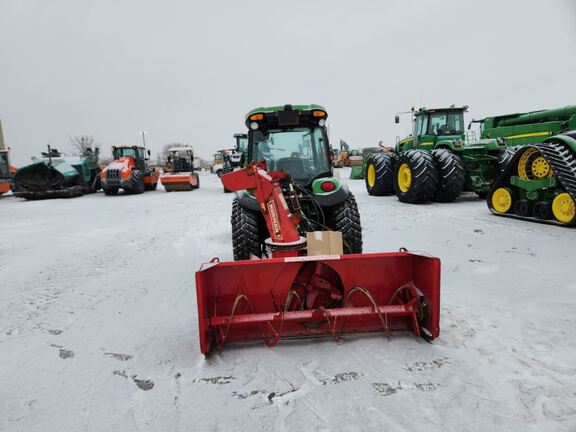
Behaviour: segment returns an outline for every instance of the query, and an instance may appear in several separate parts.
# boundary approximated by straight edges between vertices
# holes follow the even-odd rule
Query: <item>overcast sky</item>
[[[92,134],[107,155],[112,144],[138,144],[141,130],[148,130],[147,141],[155,154],[166,143],[179,142],[193,144],[202,158],[233,144],[232,133],[244,131],[244,114],[255,106],[293,103],[320,103],[328,109],[333,146],[342,138],[354,147],[372,146],[382,139],[393,146],[396,136],[408,133],[408,117],[398,126],[393,123],[394,114],[414,106],[470,105],[469,118],[576,104],[576,0],[473,0],[386,0],[200,1],[94,0],[0,0],[0,112],[6,143],[11,146],[14,164],[24,164],[48,144],[69,151],[69,137],[79,134]]]

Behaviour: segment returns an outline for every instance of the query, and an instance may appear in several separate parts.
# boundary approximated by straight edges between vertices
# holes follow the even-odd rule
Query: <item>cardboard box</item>
[[[309,232],[306,234],[307,244],[307,256],[332,255],[343,255],[343,246],[342,233],[333,231],[318,231],[316,232]]]

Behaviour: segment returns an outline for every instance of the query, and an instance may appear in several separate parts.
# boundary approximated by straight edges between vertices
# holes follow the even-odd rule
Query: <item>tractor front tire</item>
[[[465,172],[463,163],[459,156],[447,149],[434,149],[431,154],[435,157],[439,178],[436,199],[439,202],[452,202],[460,195],[464,188],[465,178]]]
[[[117,195],[119,189],[114,187],[109,187],[111,188],[103,188],[103,191],[105,195],[109,196],[113,195]]]
[[[365,180],[366,188],[369,194],[375,196],[387,196],[394,193],[394,171],[395,153],[375,153],[368,158],[366,165]]]
[[[342,233],[344,254],[357,254],[362,253],[362,231],[359,210],[354,195],[349,193],[348,197],[341,203],[331,208],[329,214],[328,224],[331,229]]]
[[[434,158],[429,151],[417,149],[411,149],[400,154],[396,163],[394,181],[394,186],[395,192],[399,200],[404,203],[417,204],[424,203],[435,199],[438,182],[438,172]]]
[[[241,205],[236,197],[233,200],[231,221],[232,227],[232,239],[234,260],[248,260],[252,254],[259,258],[262,258],[262,244],[263,244],[260,227],[260,213],[247,209]]]

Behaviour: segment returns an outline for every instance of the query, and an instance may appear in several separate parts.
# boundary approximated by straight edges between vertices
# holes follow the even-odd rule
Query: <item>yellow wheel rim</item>
[[[407,163],[403,163],[400,167],[398,171],[397,179],[398,181],[398,185],[401,191],[405,193],[410,189],[411,183],[411,170]]]
[[[512,196],[509,190],[505,188],[498,188],[493,194],[491,199],[494,210],[500,213],[507,213],[511,209],[512,205]]]
[[[552,207],[552,211],[555,218],[560,222],[566,224],[571,223],[574,219],[576,215],[576,206],[571,196],[567,193],[561,193],[553,200]]]
[[[374,187],[374,186],[376,182],[376,172],[375,168],[373,164],[369,164],[368,166],[367,173],[367,179],[368,185],[370,188]]]
[[[518,163],[518,174],[521,179],[527,180],[542,179],[550,177],[553,174],[549,164],[536,148],[528,148],[522,155]]]

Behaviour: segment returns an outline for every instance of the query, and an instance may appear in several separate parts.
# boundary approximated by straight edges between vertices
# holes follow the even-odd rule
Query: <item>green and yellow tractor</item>
[[[413,133],[408,137],[397,142],[394,150],[386,152],[373,154],[367,159],[365,181],[367,190],[370,195],[382,196],[395,194],[401,202],[417,204],[431,201],[446,202],[454,201],[463,191],[472,191],[485,198],[490,186],[505,168],[514,153],[507,150],[506,141],[502,138],[467,139],[464,126],[464,114],[468,107],[453,107],[446,108],[412,110]],[[394,121],[399,124],[399,114]]]
[[[496,180],[489,193],[487,199],[489,208],[494,214],[541,222],[558,224],[566,226],[576,224],[576,105],[568,107],[493,117],[482,120],[482,135],[490,135],[497,134],[505,137],[507,142],[519,146],[514,156],[500,177]]]
[[[342,232],[345,254],[362,253],[362,231],[359,212],[354,196],[346,185],[333,176],[331,151],[326,126],[327,112],[325,108],[319,105],[286,105],[255,108],[247,114],[245,120],[248,131],[247,161],[265,163],[266,170],[272,172],[283,172],[289,175],[293,183],[281,186],[288,206],[292,205],[291,195],[296,196],[304,216],[298,228],[302,236],[311,231],[321,231],[327,229]],[[265,241],[270,235],[259,204],[255,196],[246,190],[237,193],[233,200],[232,217],[232,238],[235,260],[250,259],[251,255],[261,258],[266,252]]]

